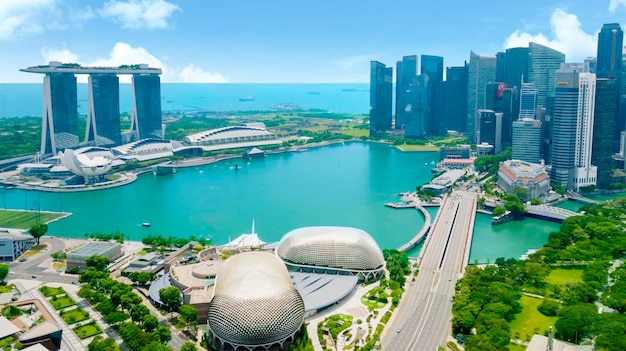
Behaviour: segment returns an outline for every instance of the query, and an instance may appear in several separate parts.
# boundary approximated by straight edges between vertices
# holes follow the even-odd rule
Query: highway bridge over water
[[[398,350],[437,351],[439,345],[444,345],[451,332],[451,318],[452,298],[456,281],[461,276],[468,261],[476,210],[476,194],[462,191],[456,191],[444,201],[434,222],[429,235],[420,255],[419,264],[419,274],[415,282],[409,285],[399,306],[385,329],[381,343],[383,350]]]

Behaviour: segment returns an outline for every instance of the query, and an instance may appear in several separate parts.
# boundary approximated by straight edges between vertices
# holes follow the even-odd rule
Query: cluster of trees
[[[206,238],[193,235],[189,236],[188,238],[178,237],[172,235],[168,236],[156,235],[149,235],[142,239],[142,244],[154,247],[175,248],[179,248],[185,245],[191,241],[197,242],[201,245],[206,246],[211,244],[210,240]]]
[[[119,243],[123,243],[125,238],[125,234],[121,232],[117,231],[110,233],[99,232],[91,233],[85,233],[84,235],[85,237],[102,241],[107,241],[114,240]]]
[[[8,275],[9,271],[9,266],[6,264],[0,264],[0,285],[4,285],[5,284],[5,280]]]
[[[227,126],[231,124],[228,119],[222,118],[201,118],[183,117],[171,122],[167,124],[165,139],[170,139],[179,140],[190,134]]]
[[[29,155],[34,155],[39,148],[41,137],[41,117],[22,117],[20,118],[4,118],[0,119],[0,159],[6,159],[14,157]]]
[[[131,286],[117,281],[108,276],[104,262],[109,262],[106,258],[97,255],[90,257],[87,261],[88,268],[80,274],[79,281],[84,284],[79,291],[78,295],[88,300],[104,318],[106,322],[116,329],[131,351],[172,351],[166,345],[171,339],[171,333],[169,328],[159,324],[158,318],[151,314],[148,308],[143,304],[140,296],[133,292]],[[197,321],[197,310],[191,306],[180,307],[180,314],[186,320]],[[117,350],[110,347],[111,342],[107,339],[98,338],[88,350]],[[186,350],[195,350],[191,346],[186,346]],[[175,288],[177,294],[180,299],[180,292]],[[178,300],[177,309],[180,305],[180,300]]]
[[[130,272],[132,273],[128,274],[128,278],[135,283],[139,285],[146,285],[151,282],[156,278],[156,274],[153,272]]]
[[[474,164],[476,169],[481,172],[488,172],[489,175],[496,175],[500,162],[511,159],[512,155],[511,148],[508,148],[503,151],[494,156],[495,155],[482,156],[475,159]]]
[[[394,249],[384,249],[383,252],[383,256],[386,262],[386,267],[389,273],[389,280],[397,282],[401,287],[405,285],[406,279],[406,275],[410,274],[410,263],[407,254]]]

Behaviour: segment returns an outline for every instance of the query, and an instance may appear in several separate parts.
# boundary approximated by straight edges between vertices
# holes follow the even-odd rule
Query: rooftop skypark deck
[[[46,74],[51,73],[89,74],[139,74],[162,74],[162,70],[159,68],[152,68],[145,64],[122,65],[118,67],[92,67],[82,66],[76,63],[62,63],[57,61],[53,61],[46,65],[39,65],[21,69],[22,72]]]

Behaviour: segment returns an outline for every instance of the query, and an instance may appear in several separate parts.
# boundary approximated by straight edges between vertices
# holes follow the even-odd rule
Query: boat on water
[[[143,228],[144,227],[149,227],[152,225],[148,222],[145,222],[141,224]]]
[[[240,96],[239,101],[245,102],[250,101],[255,101],[255,98],[251,96],[246,96],[248,97],[241,97]]]

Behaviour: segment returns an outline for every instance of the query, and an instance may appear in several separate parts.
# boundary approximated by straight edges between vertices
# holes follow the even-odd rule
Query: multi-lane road
[[[385,332],[382,342],[382,350],[398,350],[437,351],[439,345],[444,345],[451,332],[451,318],[452,298],[456,281],[460,277],[467,262],[474,222],[476,202],[475,194],[456,191],[444,201],[420,256],[419,274],[415,282],[408,285],[405,295]]]

